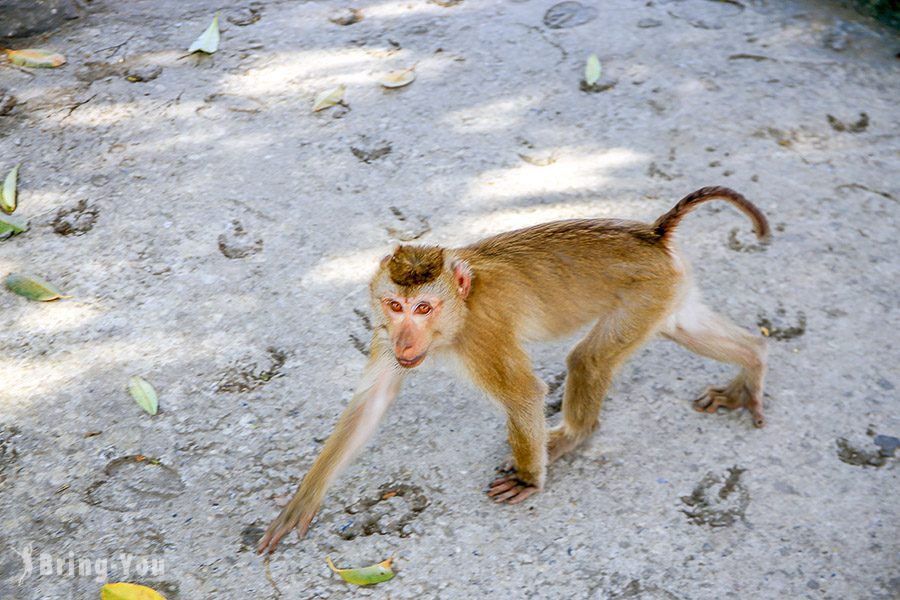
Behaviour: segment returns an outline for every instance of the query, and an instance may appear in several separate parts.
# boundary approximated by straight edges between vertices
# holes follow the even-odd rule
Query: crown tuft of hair
[[[433,246],[402,246],[398,247],[391,257],[387,265],[389,276],[394,283],[405,287],[421,285],[432,281],[437,278],[444,268],[444,248]]]

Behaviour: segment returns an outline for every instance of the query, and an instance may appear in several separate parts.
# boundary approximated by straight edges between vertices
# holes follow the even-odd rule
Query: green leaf
[[[71,297],[65,295],[54,285],[39,277],[33,275],[13,273],[6,277],[5,284],[8,289],[13,292],[28,299],[42,302]]]
[[[17,179],[18,173],[21,163],[13,168],[6,177],[0,195],[0,208],[8,214],[12,214],[15,210],[17,205]]]
[[[329,557],[326,557],[327,564],[332,570],[349,583],[357,585],[368,585],[380,583],[392,579],[395,574],[392,569],[393,557],[374,565],[369,566],[356,569],[337,569]]]
[[[189,53],[200,52],[211,54],[217,51],[220,39],[220,35],[218,23],[219,16],[217,12],[210,25],[190,46],[188,50]]]
[[[66,58],[61,54],[46,50],[40,49],[24,49],[22,50],[7,50],[8,59],[14,64],[25,67],[38,68],[52,68],[61,66],[66,63]]]
[[[601,64],[597,55],[595,54],[591,54],[586,61],[584,78],[587,85],[590,86],[594,85],[600,78],[601,74]]]
[[[138,376],[133,376],[129,381],[128,390],[132,397],[143,410],[152,416],[157,414],[158,410],[158,398],[156,392],[150,383]]]
[[[16,216],[0,213],[0,236],[4,235],[10,232],[13,234],[21,233],[28,230],[28,224],[26,220]]]
[[[342,101],[345,90],[345,85],[339,85],[339,86],[325,90],[316,96],[312,110],[313,112],[317,112],[335,105]]]
[[[101,589],[101,600],[166,600],[162,595],[150,588],[137,584],[121,583],[117,583],[105,584]]]

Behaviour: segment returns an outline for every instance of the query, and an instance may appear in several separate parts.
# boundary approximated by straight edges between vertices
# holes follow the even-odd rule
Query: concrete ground
[[[42,304],[0,292],[0,599],[97,599],[102,581],[133,581],[154,587],[171,600],[262,598],[835,598],[900,598],[900,512],[896,445],[900,430],[900,295],[900,111],[900,41],[895,34],[826,2],[758,0],[613,0],[552,9],[553,0],[359,1],[362,21],[346,26],[328,21],[341,3],[264,0],[247,4],[137,0],[87,3],[88,14],[54,34],[20,44],[63,51],[69,64],[51,71],[0,67],[0,86],[18,102],[0,121],[0,176],[21,160],[19,210],[32,229],[0,243],[0,273],[30,271],[56,283],[73,298]],[[693,412],[688,401],[708,384],[726,381],[732,370],[660,340],[642,349],[617,377],[593,440],[551,468],[547,490],[519,506],[495,506],[481,493],[506,453],[504,419],[477,390],[430,365],[411,378],[375,440],[333,488],[306,540],[289,537],[267,563],[250,550],[320,449],[362,368],[368,335],[366,283],[379,258],[400,239],[454,245],[514,227],[565,217],[608,216],[652,220],[683,195],[706,184],[732,186],[759,205],[776,229],[770,246],[756,246],[745,217],[717,202],[690,214],[677,233],[711,305],[753,331],[764,327],[771,337],[765,429],[755,431],[746,412],[713,416]],[[370,589],[353,588],[328,571],[326,555],[342,567],[370,564],[396,554],[397,578]],[[535,368],[551,386],[548,413],[557,411],[568,342],[534,347]],[[142,412],[124,389],[135,373],[157,386],[162,411],[153,418]],[[223,39],[216,55],[182,57],[219,9]],[[417,80],[405,89],[383,90],[378,82],[386,71],[414,67]],[[597,53],[605,74],[596,90],[579,89],[586,57]],[[346,105],[311,113],[316,93],[344,84]]]

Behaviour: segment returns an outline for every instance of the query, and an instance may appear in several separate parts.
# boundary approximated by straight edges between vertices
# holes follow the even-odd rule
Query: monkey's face
[[[465,300],[470,288],[472,276],[467,264],[437,247],[401,246],[382,260],[378,271],[370,284],[371,299],[379,327],[387,332],[389,344],[399,365],[405,368],[414,368],[424,361],[430,349],[453,339],[461,325],[466,311]]]
[[[424,360],[437,332],[439,332],[444,303],[440,297],[432,294],[419,294],[412,296],[405,296],[398,294],[388,294],[381,299],[381,306],[385,319],[392,349],[398,364],[405,368],[413,368],[421,364]]]

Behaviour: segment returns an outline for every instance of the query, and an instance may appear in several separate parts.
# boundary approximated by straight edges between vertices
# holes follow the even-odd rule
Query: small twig
[[[135,36],[133,33],[130,37],[120,44],[111,46],[97,50],[97,52],[102,52],[108,50],[114,50],[107,58],[112,58],[119,50],[133,39]]]
[[[75,110],[94,99],[98,94],[95,94],[85,100],[77,102],[70,106],[68,111],[66,115],[60,120],[60,122],[64,120],[70,116]]]
[[[270,555],[266,555],[264,560],[265,574],[266,579],[273,589],[274,596],[277,600],[282,597],[282,593],[275,582],[273,577],[271,573],[270,564]]]

